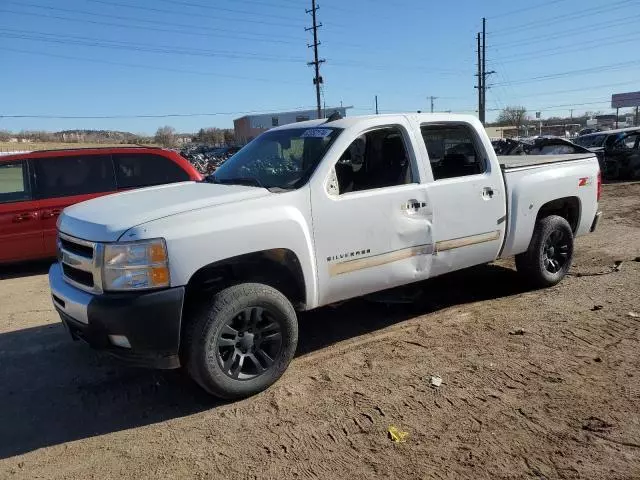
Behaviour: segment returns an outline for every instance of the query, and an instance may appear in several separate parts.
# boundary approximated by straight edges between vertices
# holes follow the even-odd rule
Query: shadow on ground
[[[0,334],[0,458],[6,458],[44,447],[182,417],[219,406],[221,402],[210,397],[178,371],[162,372],[129,368],[106,356],[94,352],[82,344],[72,342],[61,324],[56,324]],[[517,279],[515,271],[498,266],[484,266],[424,282],[414,287],[385,293],[385,301],[398,301],[410,296],[412,303],[387,305],[360,299],[348,302],[336,308],[324,308],[301,316],[298,355],[308,354],[340,341],[378,330],[449,306],[519,294],[527,290]]]
[[[0,280],[3,280],[41,275],[48,273],[50,266],[56,260],[39,260],[37,261],[13,264],[0,266]]]

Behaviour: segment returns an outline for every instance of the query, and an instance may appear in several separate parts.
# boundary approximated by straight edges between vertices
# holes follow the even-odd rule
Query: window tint
[[[169,159],[159,155],[149,154],[118,154],[113,156],[117,179],[118,188],[131,188],[158,185],[186,181],[190,180],[188,174],[175,163]]]
[[[31,197],[30,193],[28,172],[26,162],[20,161],[21,162],[4,163],[0,164],[0,203],[23,201],[27,200]]]
[[[479,174],[485,172],[485,163],[482,155],[478,153],[473,133],[470,127],[465,125],[426,125],[421,127],[422,136],[428,152],[435,181],[436,180]]]
[[[413,178],[411,165],[401,130],[395,126],[372,131],[360,136],[348,147],[335,166],[335,172],[339,194],[388,187],[413,183]],[[336,192],[335,181],[329,188],[330,193]]]
[[[32,161],[35,166],[37,193],[39,198],[47,198],[69,196],[112,191],[116,190],[113,167],[110,155],[81,155],[77,156],[43,158]]]

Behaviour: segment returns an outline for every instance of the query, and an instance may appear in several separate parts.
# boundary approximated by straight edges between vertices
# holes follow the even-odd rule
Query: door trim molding
[[[365,269],[376,267],[422,255],[431,255],[434,251],[432,243],[423,245],[416,246],[372,256],[351,260],[341,262],[329,265],[329,273],[331,277],[337,276]]]
[[[334,263],[329,265],[329,275],[333,277],[357,271],[380,266],[411,258],[416,256],[436,254],[442,252],[473,245],[494,241],[500,239],[501,233],[500,229],[491,232],[437,242],[434,249],[434,244],[427,244],[398,250],[362,258]]]
[[[436,247],[435,249],[436,253],[450,250],[473,245],[494,241],[499,239],[501,235],[501,230],[496,230],[496,231],[464,237],[436,242]]]

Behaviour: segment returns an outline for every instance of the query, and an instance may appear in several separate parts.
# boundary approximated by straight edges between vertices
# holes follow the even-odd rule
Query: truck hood
[[[272,195],[268,190],[254,187],[193,182],[184,182],[129,191],[101,197],[71,206],[65,209],[57,223],[60,231],[77,238],[93,241],[111,242],[116,241],[130,228],[158,219],[194,210]]]

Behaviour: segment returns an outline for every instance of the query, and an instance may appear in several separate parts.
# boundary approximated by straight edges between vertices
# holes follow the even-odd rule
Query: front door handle
[[[485,187],[483,190],[482,195],[485,199],[489,199],[493,198],[494,194],[494,190],[490,187]]]
[[[18,215],[14,216],[13,221],[15,223],[21,223],[27,221],[36,219],[37,215],[35,213],[29,212],[23,212],[25,213],[16,214]]]
[[[42,219],[47,219],[57,217],[60,215],[61,211],[60,209],[53,209],[51,210],[45,210],[42,215]]]

